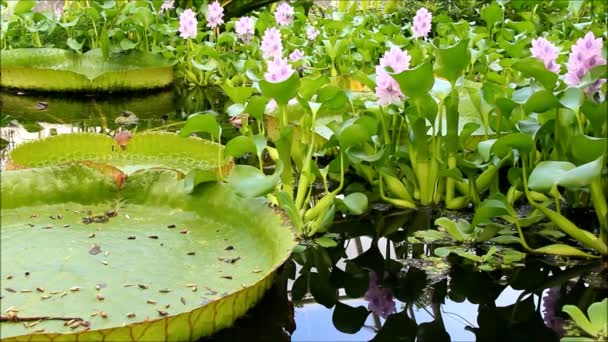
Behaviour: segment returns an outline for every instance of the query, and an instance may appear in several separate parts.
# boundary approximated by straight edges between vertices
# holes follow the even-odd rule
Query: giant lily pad
[[[75,161],[86,161],[111,165],[129,174],[143,169],[156,168],[166,168],[178,171],[182,173],[187,173],[195,169],[200,170],[217,170],[221,167],[225,173],[232,165],[231,159],[223,157],[223,146],[209,141],[192,137],[184,138],[172,133],[150,133],[134,134],[123,149],[112,137],[101,134],[79,133],[55,136],[22,144],[12,150],[9,157],[12,168],[20,168],[39,167]]]
[[[2,282],[0,307],[3,318],[0,329],[3,340],[31,340],[128,341],[193,340],[213,333],[229,325],[256,303],[270,285],[275,270],[286,260],[295,244],[294,235],[281,216],[266,206],[262,200],[243,199],[219,182],[198,187],[191,195],[177,190],[184,186],[171,170],[148,170],[131,175],[121,191],[117,190],[112,180],[96,170],[80,164],[72,164],[4,172],[1,178],[1,272]]]
[[[91,50],[81,55],[67,50],[51,48],[29,48],[25,49],[2,50],[0,67],[2,75],[0,86],[4,87],[48,91],[113,91],[156,88],[165,87],[171,84],[173,80],[173,63],[160,56],[148,53],[136,51],[113,56],[106,60],[100,49]]]

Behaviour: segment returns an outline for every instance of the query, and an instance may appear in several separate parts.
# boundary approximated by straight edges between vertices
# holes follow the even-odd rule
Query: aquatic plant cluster
[[[523,260],[535,256],[554,256],[590,260],[608,259],[608,174],[607,37],[608,6],[602,1],[477,1],[471,0],[415,2],[384,1],[382,9],[369,10],[369,1],[342,1],[333,9],[308,1],[280,1],[239,14],[237,0],[232,8],[217,1],[118,1],[110,2],[86,1],[86,5],[56,8],[53,12],[32,12],[32,7],[4,2],[0,48],[57,47],[80,53],[101,48],[105,58],[132,50],[150,51],[176,63],[175,74],[180,88],[219,87],[229,100],[221,113],[193,110],[177,132],[182,137],[198,136],[226,146],[213,154],[214,165],[236,165],[211,172],[194,168],[183,172],[186,193],[203,183],[224,182],[243,198],[263,198],[268,205],[282,209],[300,241],[286,267],[294,283],[291,295],[297,300],[310,292],[318,302],[356,320],[349,324],[341,322],[343,331],[359,331],[370,311],[387,320],[417,325],[396,309],[395,297],[412,307],[414,302],[395,275],[403,266],[384,260],[377,247],[380,237],[407,233],[404,244],[433,246],[427,262],[458,257],[477,270],[489,272],[518,268]],[[398,224],[361,235],[344,227],[351,218],[390,217],[388,209],[413,215],[429,208],[436,212],[433,228],[411,231]],[[588,318],[576,307],[565,305],[563,309],[589,338],[601,339],[608,335],[598,314],[608,303],[602,298],[589,306]],[[342,270],[336,266],[349,237],[372,234],[372,247]],[[366,311],[340,303],[332,285],[349,283],[347,294],[370,302]],[[547,322],[555,337],[566,334],[560,316]],[[590,219],[581,224],[570,213],[586,209]],[[559,316],[560,306],[547,300],[545,310]],[[552,282],[536,286],[529,292],[541,295]],[[466,212],[470,219],[454,218],[453,211]],[[235,127],[237,134],[226,134],[226,124]],[[296,276],[295,262],[304,268]]]

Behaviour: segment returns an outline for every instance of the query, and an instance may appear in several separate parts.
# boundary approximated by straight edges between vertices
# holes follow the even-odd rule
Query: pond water
[[[395,212],[379,205],[369,215],[354,221],[338,221],[332,229],[340,237],[338,245],[325,248],[311,245],[303,252],[283,266],[273,286],[256,306],[232,328],[224,330],[204,341],[411,341],[417,337],[419,341],[557,341],[562,331],[558,324],[567,316],[559,311],[564,304],[574,304],[585,311],[590,304],[607,297],[606,265],[599,261],[578,262],[528,256],[524,262],[509,265],[491,264],[482,272],[474,262],[453,255],[444,260],[433,256],[434,245],[412,244],[406,239],[415,231],[431,228],[435,214],[423,210]],[[225,100],[218,90],[192,90],[169,89],[161,92],[138,94],[128,97],[107,96],[103,97],[26,94],[3,90],[0,94],[1,114],[2,162],[6,157],[6,153],[17,144],[55,134],[95,131],[111,134],[121,128],[137,131],[152,129],[177,130],[189,113],[212,110],[223,113]],[[226,117],[222,117],[225,138],[229,139],[237,133]],[[386,314],[392,313],[386,319],[375,313],[368,314],[367,309],[371,299],[373,309],[383,308]],[[471,252],[482,255],[486,252],[472,247]]]

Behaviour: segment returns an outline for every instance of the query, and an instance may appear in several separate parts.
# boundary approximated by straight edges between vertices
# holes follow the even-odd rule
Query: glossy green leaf
[[[545,193],[548,192],[564,173],[576,167],[574,164],[564,161],[542,161],[532,171],[529,176],[528,183],[528,187],[532,190]]]
[[[298,93],[300,85],[300,79],[297,73],[295,71],[290,78],[282,82],[276,83],[269,82],[265,80],[261,80],[259,84],[263,95],[268,98],[273,98],[278,104],[287,105],[288,101],[296,96]]]
[[[196,340],[229,326],[257,302],[271,285],[274,272],[289,256],[295,244],[294,237],[284,220],[261,201],[239,198],[223,184],[205,186],[188,195],[178,190],[184,187],[183,180],[177,180],[174,172],[157,170],[140,172],[129,177],[122,190],[118,192],[111,178],[81,164],[2,172],[1,250],[2,272],[15,275],[12,280],[3,279],[1,308],[3,313],[10,307],[18,308],[18,317],[77,317],[88,322],[90,328],[63,325],[65,321],[43,319],[35,328],[45,330],[37,334],[19,322],[0,322],[0,331],[3,339],[33,339],[42,341],[73,340],[89,341],[108,340]],[[6,288],[31,289],[32,293],[12,293]],[[96,221],[87,224],[83,218],[96,217]],[[25,271],[30,272],[28,277],[21,276]]]
[[[604,157],[600,157],[593,161],[579,166],[575,168],[569,170],[565,173],[560,176],[557,182],[558,184],[567,188],[577,188],[584,187],[590,184],[592,180],[598,177],[601,173],[603,167],[605,166],[604,161]]]
[[[602,333],[605,337],[608,332],[608,298],[606,298],[600,302],[597,302],[590,305],[587,311],[590,322],[592,326],[598,330],[598,333]]]
[[[247,153],[252,153],[256,154],[257,151],[255,143],[251,137],[247,136],[237,136],[229,141],[226,145],[225,150],[225,154],[237,158],[241,157]]]
[[[366,195],[357,191],[356,193],[352,193],[347,195],[342,201],[348,208],[351,214],[357,215],[361,215],[367,210],[368,204],[368,199]]]
[[[581,250],[571,246],[563,244],[554,244],[535,249],[534,251],[538,253],[564,256],[575,257],[592,258],[595,257],[591,255],[582,251]]]
[[[236,165],[226,179],[227,183],[233,188],[236,193],[244,197],[249,198],[261,196],[273,191],[276,186],[280,181],[280,176],[283,170],[283,164],[279,159],[275,167],[275,172],[271,175],[266,175],[256,167],[245,165]]]
[[[498,193],[493,195],[492,195],[486,199],[475,209],[475,213],[471,225],[476,226],[486,223],[490,223],[492,218],[503,216],[516,216],[513,210],[508,204],[504,195]]]
[[[598,332],[597,328],[593,326],[589,320],[579,308],[574,305],[564,305],[562,309],[563,312],[567,313],[580,329],[593,336],[597,336]]]
[[[550,90],[541,90],[534,93],[525,103],[524,108],[527,113],[541,113],[545,112],[550,109],[559,107],[560,103]]]
[[[250,98],[254,91],[254,88],[250,87],[237,87],[226,84],[222,84],[221,87],[234,103],[243,104]]]
[[[179,135],[183,137],[187,137],[194,133],[201,132],[207,133],[211,135],[214,139],[219,139],[221,135],[221,128],[217,121],[215,116],[211,114],[203,114],[197,113],[189,116],[184,127],[180,130]]]
[[[502,158],[506,156],[514,150],[518,150],[522,154],[529,152],[533,146],[533,140],[529,135],[521,133],[513,133],[503,137],[499,139],[492,145],[491,150],[497,157]]]
[[[521,72],[528,77],[532,77],[542,84],[544,88],[548,90],[552,90],[555,86],[558,78],[558,75],[546,69],[545,65],[540,59],[533,57],[528,57],[521,59],[512,66]]]
[[[503,18],[504,11],[503,10],[498,3],[494,2],[489,5],[485,6],[481,9],[480,14],[483,19],[488,27],[493,27],[497,22],[501,22]]]
[[[450,219],[443,217],[442,217],[435,220],[435,225],[441,226],[442,227],[457,241],[461,242],[465,240],[465,234],[458,229],[457,224],[453,221]]]
[[[452,46],[445,48],[437,48],[436,56],[435,69],[437,75],[445,78],[452,83],[455,83],[457,79],[461,76],[466,68],[470,63],[470,54],[468,46],[469,40],[465,39]]]
[[[607,153],[608,153],[608,138],[598,138],[580,134],[578,134],[571,138],[569,143],[570,153],[575,161],[582,163],[590,162]]]
[[[429,93],[433,86],[435,80],[430,62],[427,62],[412,69],[406,70],[398,74],[390,74],[398,83],[403,94],[408,97],[420,97]]]

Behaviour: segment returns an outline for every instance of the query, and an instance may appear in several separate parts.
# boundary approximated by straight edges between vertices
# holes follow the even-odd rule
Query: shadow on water
[[[530,341],[557,341],[564,332],[563,323],[567,317],[561,310],[564,304],[574,304],[585,312],[589,305],[608,296],[605,261],[587,262],[528,256],[523,261],[506,264],[503,260],[483,265],[452,254],[445,258],[435,257],[434,248],[445,245],[413,243],[408,239],[414,232],[431,229],[436,214],[425,210],[411,211],[390,211],[378,206],[368,216],[354,220],[338,220],[331,229],[339,241],[335,247],[322,247],[313,243],[304,243],[285,265],[262,300],[232,327],[200,341]],[[225,112],[226,98],[219,89],[199,89],[187,90],[177,89],[152,93],[139,93],[129,98],[52,95],[32,93],[23,95],[4,90],[0,92],[2,157],[16,144],[50,135],[71,132],[100,132],[111,134],[118,129],[141,131],[152,129],[178,130],[188,114],[210,111],[218,112],[226,140],[238,133],[228,122]],[[138,117],[137,123],[121,126],[115,122],[124,110],[132,112]],[[481,256],[492,246],[479,244],[465,246],[469,253]],[[468,212],[450,213],[441,212],[442,216],[467,217]],[[576,329],[570,323],[566,329]]]

